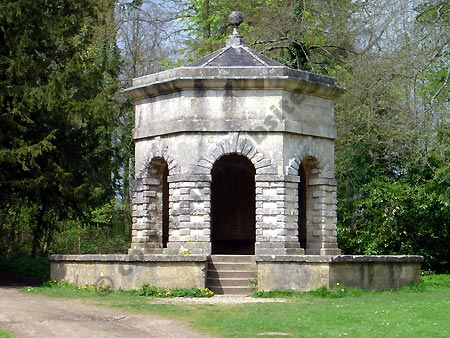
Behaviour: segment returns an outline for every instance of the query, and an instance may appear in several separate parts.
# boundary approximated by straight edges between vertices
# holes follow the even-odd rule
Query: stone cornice
[[[338,97],[342,94],[343,90],[338,87],[334,78],[292,69],[285,67],[212,67],[205,68],[186,67],[183,67],[138,78],[133,80],[133,87],[126,89],[125,93],[135,100],[137,100],[185,90],[230,90],[261,89],[278,89],[296,92],[330,99],[334,99]]]
[[[150,130],[133,129],[133,140],[157,137],[163,135],[172,135],[176,134],[197,132],[208,133],[205,131],[228,133],[230,130],[252,134],[253,133],[258,134],[255,131],[257,127],[264,125],[264,120],[256,120],[240,121],[236,120],[226,121],[219,120],[201,121],[182,120],[178,121],[161,122],[156,125]],[[336,136],[335,125],[325,125],[319,126],[310,124],[289,122],[281,122],[273,130],[265,132],[271,134],[283,132],[297,134],[312,136],[335,140]]]

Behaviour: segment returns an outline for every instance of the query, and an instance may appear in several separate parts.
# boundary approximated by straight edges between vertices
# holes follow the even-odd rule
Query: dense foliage
[[[347,253],[374,254],[421,254],[426,258],[423,268],[441,272],[450,272],[450,251],[447,244],[450,238],[450,178],[449,89],[450,53],[448,36],[443,37],[439,32],[450,24],[450,4],[444,1],[414,2],[406,12],[401,30],[392,23],[391,37],[376,50],[360,51],[360,55],[351,59],[351,72],[338,74],[347,88],[347,94],[338,102],[337,119],[338,124],[337,159],[337,176],[339,181],[338,202],[338,234],[341,248]]]
[[[58,232],[72,220],[81,221],[80,227],[96,224],[95,215],[97,208],[104,207],[114,197],[113,164],[114,149],[112,143],[114,129],[120,110],[114,96],[118,88],[119,59],[115,41],[115,30],[111,23],[114,2],[88,0],[74,1],[19,0],[15,1],[1,0],[0,5],[0,235],[0,247],[5,255],[26,254],[36,255],[48,253]]]

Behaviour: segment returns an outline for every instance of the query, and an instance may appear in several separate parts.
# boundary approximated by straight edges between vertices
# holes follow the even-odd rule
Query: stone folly
[[[128,93],[135,103],[135,125],[134,132],[136,173],[132,199],[133,225],[131,246],[127,255],[54,255],[50,257],[52,279],[69,281],[77,285],[93,284],[114,289],[136,289],[145,283],[156,287],[209,288],[217,293],[250,294],[256,282],[260,291],[280,290],[307,291],[322,287],[359,287],[385,290],[419,282],[422,256],[342,256],[338,248],[336,236],[336,181],[334,175],[334,142],[336,135],[334,116],[334,101],[341,93],[334,79],[288,68],[248,48],[236,30],[243,18],[233,13],[230,22],[234,27],[225,47],[184,67],[135,79]]]
[[[277,62],[253,51],[244,44],[236,29],[241,21],[234,19],[234,32],[228,39],[226,47],[183,67],[135,79],[128,93],[135,101],[135,126],[133,137],[135,144],[136,178],[133,190],[133,226],[131,251],[140,250],[144,253],[251,254],[298,254],[331,255],[339,254],[336,237],[336,181],[334,175],[334,142],[336,135],[334,116],[334,101],[341,93],[334,79],[288,68]]]

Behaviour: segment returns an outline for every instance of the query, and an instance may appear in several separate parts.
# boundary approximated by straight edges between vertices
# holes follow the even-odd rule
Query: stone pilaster
[[[308,180],[308,186],[311,196],[311,202],[307,208],[307,221],[308,247],[306,253],[309,254],[332,255],[337,255],[341,252],[338,248],[336,231],[337,215],[336,211],[337,207],[337,200],[336,195],[337,187],[336,180],[331,178],[316,178]]]
[[[169,241],[167,251],[171,253],[211,254],[210,231],[210,189],[211,175],[173,175],[168,178],[170,188],[169,203]]]
[[[161,251],[162,245],[162,230],[161,226],[162,222],[162,187],[160,179],[152,178],[143,178],[135,181],[133,186],[132,207],[132,215],[133,219],[132,228],[132,238],[130,252],[134,252],[141,249],[144,252],[152,252],[156,253]]]
[[[298,186],[299,178],[295,176],[263,175],[256,175],[256,239],[255,252],[257,255],[278,254],[304,254],[304,250],[300,248],[298,240]]]

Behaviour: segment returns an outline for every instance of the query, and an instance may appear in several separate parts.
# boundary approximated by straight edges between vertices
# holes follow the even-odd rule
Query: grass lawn
[[[428,337],[450,337],[450,275],[423,276],[421,285],[405,288],[400,290],[383,292],[340,289],[338,285],[334,290],[327,292],[322,289],[317,292],[298,294],[286,294],[286,303],[258,303],[235,305],[151,304],[147,297],[140,297],[124,291],[113,292],[107,296],[100,296],[90,290],[80,291],[69,287],[55,288],[25,288],[23,292],[35,292],[51,296],[89,299],[97,304],[130,309],[143,313],[150,313],[186,321],[201,330],[219,337],[256,337],[260,334],[270,332],[286,333],[294,337]]]
[[[0,338],[11,338],[11,336],[5,331],[0,328]]]

